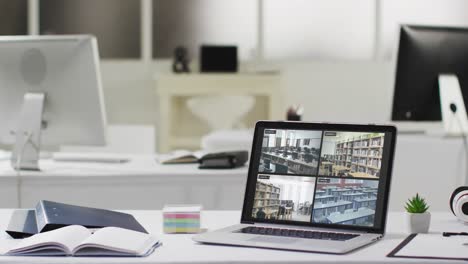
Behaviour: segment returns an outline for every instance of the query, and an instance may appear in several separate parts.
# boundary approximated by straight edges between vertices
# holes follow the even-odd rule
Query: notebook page
[[[55,230],[37,234],[30,237],[22,239],[18,244],[12,247],[9,251],[9,253],[16,253],[34,248],[48,245],[59,244],[69,250],[66,254],[81,243],[84,240],[91,235],[91,232],[84,227],[76,225],[64,227]]]
[[[34,247],[28,250],[21,250],[21,251],[14,254],[20,256],[20,255],[29,256],[62,256],[65,254],[63,248],[58,246],[41,246],[39,247]]]
[[[193,154],[192,155],[198,159],[200,159],[204,156],[210,152],[200,150],[198,151],[193,152]]]
[[[10,237],[5,233],[0,232],[2,235],[0,238],[0,255],[4,255],[12,248],[18,245],[19,241],[20,242],[22,241],[18,239],[14,239]],[[4,237],[3,235],[4,233]]]
[[[114,251],[123,252],[130,254],[137,255],[141,255],[145,253],[158,241],[156,238],[148,234],[126,229],[114,227],[107,227],[101,229],[97,231],[91,236],[84,240],[81,244],[75,251],[75,252],[87,246],[92,246]]]
[[[468,258],[468,245],[463,245],[468,242],[468,238],[465,236],[459,236],[443,237],[442,234],[419,234],[414,238],[403,248],[394,256],[409,256],[432,257],[455,258]]]

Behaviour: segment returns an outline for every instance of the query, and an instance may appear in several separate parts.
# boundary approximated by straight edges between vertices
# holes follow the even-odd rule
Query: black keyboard
[[[279,236],[286,237],[294,237],[310,239],[330,240],[341,241],[345,241],[359,236],[359,234],[329,232],[314,231],[291,229],[284,229],[276,228],[258,227],[253,226],[249,227],[246,227],[239,230],[240,233],[263,235]]]

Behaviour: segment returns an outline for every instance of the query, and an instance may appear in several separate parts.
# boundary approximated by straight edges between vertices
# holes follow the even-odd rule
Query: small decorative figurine
[[[188,73],[190,72],[189,65],[188,52],[186,48],[181,46],[180,46],[175,49],[174,53],[173,72],[178,73]]]

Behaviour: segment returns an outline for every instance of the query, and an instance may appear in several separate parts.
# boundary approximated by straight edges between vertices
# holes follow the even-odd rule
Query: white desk
[[[23,207],[32,207],[41,199],[47,199],[81,205],[120,209],[124,208],[143,209],[161,209],[165,203],[200,203],[207,209],[241,209],[247,174],[247,167],[225,170],[201,170],[197,168],[198,164],[174,165],[161,165],[156,162],[153,156],[133,156],[131,162],[120,164],[111,164],[55,162],[48,160],[40,161],[41,172],[22,172],[20,193]],[[17,207],[17,188],[18,179],[15,172],[11,169],[9,161],[0,161],[0,207],[6,208]]]
[[[39,173],[31,172],[23,174],[21,193],[23,206],[31,207],[40,199],[48,199],[92,206],[112,208],[161,209],[164,203],[202,203],[206,209],[241,210],[247,172],[247,167],[233,170],[198,170],[195,165],[158,165],[151,156],[135,156],[132,162],[125,164],[99,164],[65,163],[55,164],[49,160],[40,163],[44,171]],[[463,144],[461,138],[446,138],[424,135],[398,135],[389,205],[391,210],[403,210],[403,206],[407,199],[418,192],[428,200],[432,210],[448,210],[448,197],[459,184],[461,178],[466,175],[466,156],[463,149]],[[0,161],[0,207],[7,208],[16,207],[16,179],[8,161]]]
[[[167,235],[162,233],[162,216],[160,211],[127,211],[133,214],[145,227],[151,233],[155,234],[161,238],[163,245],[150,256],[145,258],[77,258],[55,257],[0,257],[0,263],[124,263],[243,263],[458,263],[438,260],[434,261],[412,259],[386,258],[386,254],[399,244],[407,236],[404,213],[390,213],[388,221],[387,234],[383,240],[346,255],[331,255],[250,248],[205,245],[196,243],[191,240],[192,235],[177,234]],[[240,211],[204,211],[202,215],[202,226],[212,230],[238,223],[240,216]],[[458,222],[449,213],[433,213],[431,231],[458,231],[468,228]],[[6,226],[11,210],[3,209],[0,213],[0,226]],[[442,251],[444,245],[440,245]]]

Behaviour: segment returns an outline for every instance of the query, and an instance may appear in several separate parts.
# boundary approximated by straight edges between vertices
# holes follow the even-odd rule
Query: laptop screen
[[[373,129],[362,131],[366,126],[357,129],[351,125],[346,131],[347,124],[339,129],[332,129],[326,125],[322,129],[284,128],[262,127],[256,129],[256,137],[252,161],[247,193],[244,206],[244,217],[255,222],[287,223],[319,226],[354,227],[361,229],[380,230],[384,224],[387,198],[387,179],[389,160],[394,157],[390,150],[392,133]]]

